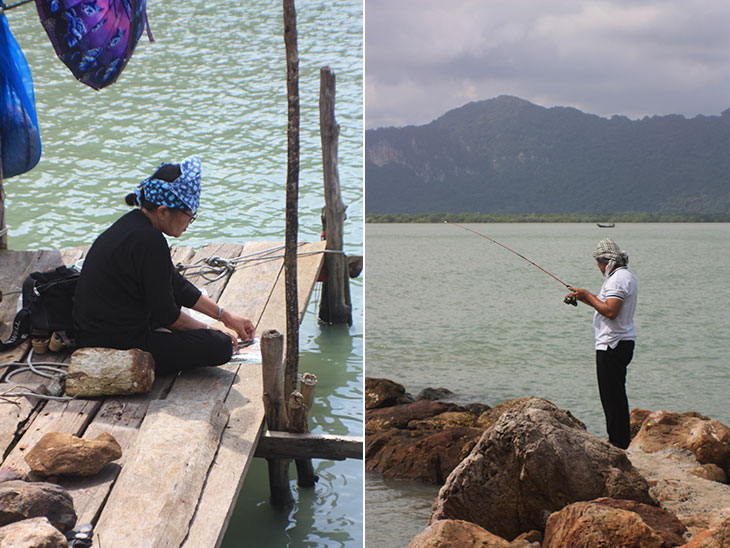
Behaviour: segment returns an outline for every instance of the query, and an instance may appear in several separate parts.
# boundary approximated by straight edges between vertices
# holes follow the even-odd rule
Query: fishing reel
[[[564,303],[567,304],[572,305],[577,307],[577,300],[576,296],[572,294],[567,294],[564,299]]]

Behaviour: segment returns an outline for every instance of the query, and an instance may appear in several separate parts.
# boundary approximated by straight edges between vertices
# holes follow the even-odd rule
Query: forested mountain
[[[476,212],[483,213],[594,213],[607,214],[625,212],[674,213],[730,213],[730,108],[718,116],[698,116],[690,120],[680,115],[655,116],[634,120],[619,115],[608,119],[564,107],[544,108],[515,97],[504,96],[472,103],[452,110],[427,125],[367,130],[366,135],[366,213]]]

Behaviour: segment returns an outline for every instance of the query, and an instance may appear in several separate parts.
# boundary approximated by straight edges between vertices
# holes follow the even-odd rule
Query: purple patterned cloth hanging
[[[98,90],[115,82],[133,53],[144,27],[147,27],[148,37],[152,41],[146,14],[146,0],[35,0],[39,16],[58,56],[71,71],[78,80]]]

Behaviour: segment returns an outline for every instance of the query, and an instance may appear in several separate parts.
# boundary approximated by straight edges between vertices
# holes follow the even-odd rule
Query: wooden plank
[[[313,458],[331,460],[343,460],[348,458],[363,459],[363,452],[364,442],[362,437],[352,436],[337,436],[324,434],[276,432],[269,431],[260,437],[255,457],[272,458]]]
[[[122,456],[119,460],[108,464],[95,476],[83,478],[61,478],[59,484],[66,488],[72,496],[78,517],[77,523],[92,523],[96,522],[104,504],[135,440],[142,422],[151,402],[164,396],[169,390],[175,378],[174,374],[156,378],[150,394],[121,397],[106,398],[92,421],[83,433],[83,438],[92,439],[105,432],[113,435],[122,449]]]
[[[83,246],[74,248],[62,250],[60,251],[62,260],[66,266],[71,267],[84,258],[90,246]]]
[[[24,435],[44,406],[46,401],[38,398],[22,396],[13,396],[9,394],[21,392],[38,392],[43,393],[43,389],[51,383],[51,379],[44,376],[39,376],[28,370],[15,374],[9,383],[2,385],[2,391],[7,394],[4,399],[0,401],[3,413],[0,413],[0,454],[4,455],[10,446],[18,439]],[[33,362],[57,363],[61,366],[68,355],[67,351],[56,353],[49,353],[38,356],[33,356]],[[56,374],[46,370],[45,374]]]
[[[230,412],[229,422],[224,431],[219,449],[207,478],[196,513],[190,526],[188,536],[183,544],[183,548],[214,547],[220,546],[248,470],[263,427],[264,412],[262,396],[261,363],[247,363],[240,365],[238,374],[225,402]],[[261,352],[254,348],[253,353]]]
[[[104,432],[112,434],[122,448],[122,458],[105,466],[99,474],[88,478],[62,478],[60,482],[72,495],[79,523],[92,523],[96,522],[130,449],[133,445],[151,402],[166,397],[178,375],[168,375],[156,379],[149,394],[125,397],[108,397],[104,399],[99,410],[84,432],[83,437],[92,439]],[[186,245],[171,249],[172,262],[188,262],[194,255],[194,250]],[[62,252],[65,261],[69,257],[74,261],[83,257],[87,247]]]
[[[299,319],[300,323],[304,314],[315,283],[318,277],[323,260],[324,250],[326,243],[322,241],[301,245],[298,250],[299,255],[297,265],[298,281]],[[258,328],[261,332],[271,329],[275,329],[282,333],[286,333],[286,319],[285,296],[284,277],[280,275],[265,311],[259,323]]]
[[[202,400],[180,402],[160,400],[152,403],[141,427],[136,441],[129,454],[95,529],[95,539],[103,548],[128,547],[131,543],[152,547],[179,547],[187,534],[190,522],[208,470],[216,452],[228,414],[223,404],[219,402],[212,404]]]
[[[82,433],[89,422],[102,403],[97,400],[73,400],[66,402],[51,401],[47,402],[30,427],[4,461],[2,466],[9,466],[21,473],[26,473],[30,470],[24,459],[25,454],[48,432],[63,432],[78,436]]]
[[[242,255],[247,258],[237,266],[225,290],[217,302],[234,312],[250,319],[258,329],[259,322],[283,267],[283,248],[281,243],[259,242],[247,242],[243,249]]]
[[[240,256],[244,246],[238,243],[217,243],[207,245],[203,247],[195,253],[193,257],[186,261],[186,264],[196,264],[205,259],[215,257],[219,257],[223,259],[231,259]],[[188,275],[185,277],[202,290],[204,289],[209,297],[214,300],[218,299],[229,280],[230,274],[224,275],[220,280],[214,281],[210,281],[205,278],[199,273]],[[206,274],[210,278],[214,278],[215,274]]]

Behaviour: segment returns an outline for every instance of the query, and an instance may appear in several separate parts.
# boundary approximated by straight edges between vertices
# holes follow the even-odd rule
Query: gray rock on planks
[[[68,374],[65,384],[66,394],[70,396],[89,397],[108,395],[126,395],[150,392],[154,378],[154,360],[151,354],[138,349],[118,350],[107,348],[82,348],[75,351],[71,356]]]
[[[68,548],[68,542],[62,533],[52,525],[46,517],[39,517],[24,520],[13,523],[0,528],[0,546],[18,548]]]
[[[160,400],[152,403],[135,442],[125,458],[124,465],[95,529],[100,538],[101,546],[127,546],[130,539],[144,539],[144,545],[152,547],[179,547],[185,538],[209,469],[218,448],[220,438],[229,416],[226,408],[220,401],[202,400],[172,401]]]
[[[43,517],[47,518],[52,525],[61,531],[67,531],[75,525],[77,516],[74,510],[72,498],[66,490],[60,486],[53,484],[41,482],[28,482],[17,480],[13,480],[0,483],[0,526],[32,518]]]

